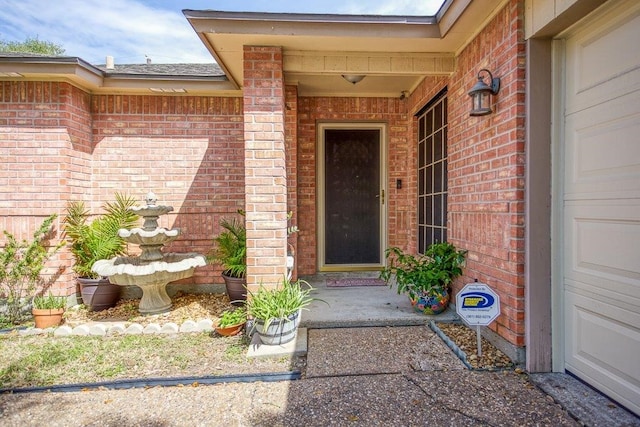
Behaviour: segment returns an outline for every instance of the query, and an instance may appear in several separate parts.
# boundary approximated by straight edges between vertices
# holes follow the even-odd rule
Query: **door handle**
[[[381,200],[381,204],[384,205],[385,201],[385,193],[384,189],[382,189],[380,194],[375,196],[378,198],[378,196]]]

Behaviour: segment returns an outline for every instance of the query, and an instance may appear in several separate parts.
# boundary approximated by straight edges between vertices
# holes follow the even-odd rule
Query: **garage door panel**
[[[557,280],[561,285],[565,368],[640,414],[640,41],[640,2],[628,0],[611,0],[569,32],[565,41],[563,87],[565,109],[558,118],[564,125],[564,134],[561,142],[562,160],[556,181],[562,190],[560,219],[562,263]]]
[[[640,314],[622,309],[605,301],[594,300],[568,291],[565,296],[566,322],[576,333],[566,336],[565,348],[571,350],[566,360],[566,368],[630,408],[640,409],[640,364],[637,357],[640,353],[640,330],[637,326],[640,322]]]
[[[640,313],[640,203],[626,203],[592,202],[580,201],[565,204],[564,237],[566,244],[564,277],[582,284],[589,293],[604,296],[618,301],[625,306],[634,306]]]
[[[581,110],[614,98],[622,94],[639,89],[639,80],[636,74],[640,72],[637,60],[634,56],[634,52],[638,52],[638,40],[640,40],[640,6],[636,4],[624,14],[611,13],[609,17],[603,15],[589,25],[589,31],[583,31],[568,40],[566,45],[567,53],[567,67],[570,71],[567,76],[567,90],[570,95],[566,107],[568,113]]]
[[[565,199],[590,198],[601,198],[640,197],[638,186],[640,179],[640,144],[637,139],[640,134],[640,90],[620,98],[613,100],[566,118],[566,147],[567,159],[565,173]]]

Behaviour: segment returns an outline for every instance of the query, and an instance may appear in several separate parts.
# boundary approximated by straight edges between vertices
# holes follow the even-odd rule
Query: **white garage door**
[[[565,49],[564,140],[561,148],[564,165],[563,182],[562,233],[564,254],[562,265],[564,312],[564,359],[566,369],[634,411],[640,414],[640,1],[610,1],[605,8],[598,10],[567,35]]]

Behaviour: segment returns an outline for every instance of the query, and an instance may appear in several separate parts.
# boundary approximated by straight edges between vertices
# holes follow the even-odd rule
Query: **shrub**
[[[57,214],[52,214],[44,220],[40,227],[35,231],[30,242],[25,239],[18,241],[14,235],[5,230],[6,244],[0,251],[0,288],[3,296],[7,302],[7,321],[12,324],[19,324],[22,319],[24,308],[39,285],[42,285],[42,279],[40,275],[48,260],[63,244],[62,242],[55,246],[49,248],[46,243],[51,230],[53,221],[57,218]]]

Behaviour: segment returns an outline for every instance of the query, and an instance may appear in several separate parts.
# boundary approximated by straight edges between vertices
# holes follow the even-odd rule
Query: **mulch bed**
[[[184,321],[189,320],[197,321],[203,319],[211,319],[216,322],[224,311],[234,308],[225,294],[184,294],[179,292],[171,298],[172,302],[171,310],[165,313],[150,315],[142,315],[138,310],[140,299],[128,300],[120,300],[115,307],[96,312],[90,312],[83,306],[66,310],[64,317],[64,324],[72,327],[89,322],[114,321],[121,321],[140,324],[145,326],[151,323],[165,324],[171,322],[181,325]]]
[[[476,331],[463,324],[457,323],[436,323],[438,328],[465,354],[467,363],[475,370],[494,370],[513,369],[515,364],[501,351],[483,337],[481,339],[481,348],[482,354],[479,358],[477,350],[477,338]]]

